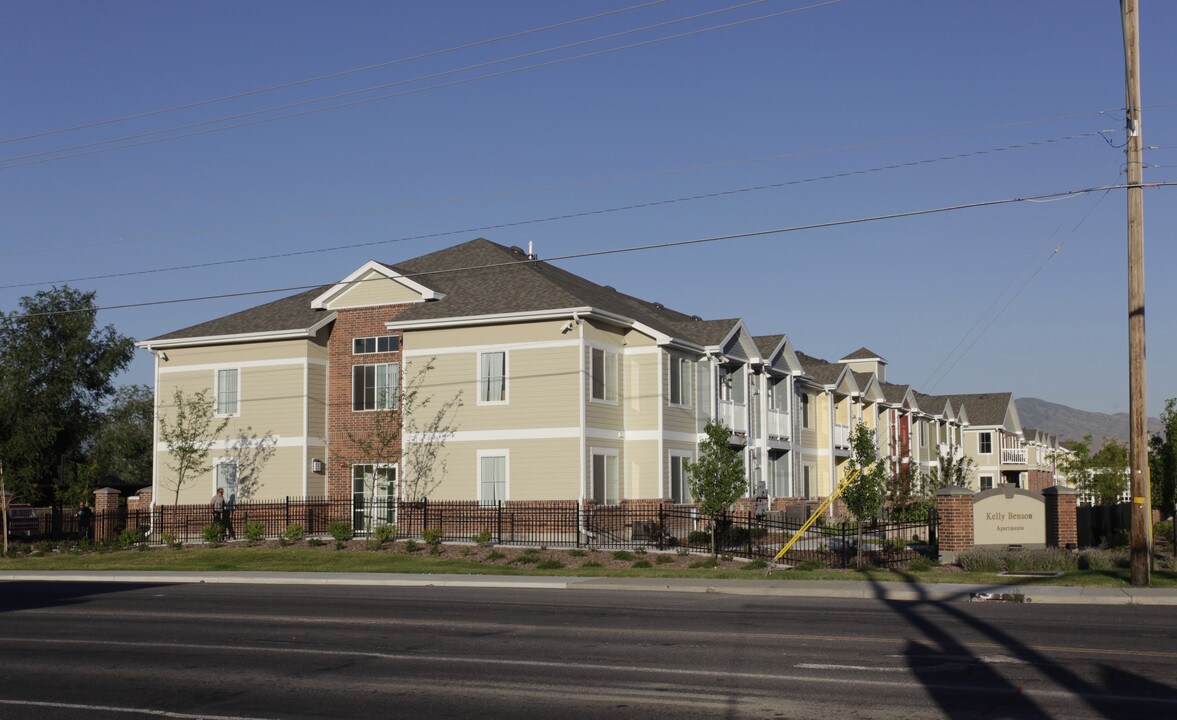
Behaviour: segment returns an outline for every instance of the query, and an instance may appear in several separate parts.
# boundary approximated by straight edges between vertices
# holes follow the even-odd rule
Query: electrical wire
[[[60,279],[0,285],[0,290],[47,285],[147,275],[285,258],[398,243],[412,240],[431,239],[454,235],[480,232],[657,207],[687,202],[725,197],[823,181],[863,175],[1009,151],[1053,144],[1096,136],[1108,131],[1098,131],[963,153],[824,175],[820,176],[653,201],[523,220],[374,241],[300,250],[241,258],[234,258],[156,268]]]
[[[971,202],[945,206],[778,228],[666,242],[565,254],[543,259],[548,263],[570,260],[693,246],[733,240],[742,240],[821,229],[916,217],[1027,202],[1037,199],[1083,194],[1129,188],[1125,183],[1026,196]],[[178,304],[183,303],[309,290],[339,282],[321,283],[161,300],[110,305],[93,308],[80,308],[28,313],[14,313],[0,316],[4,322],[27,318],[86,312],[107,311]],[[525,258],[520,260],[406,273],[401,276],[408,278],[424,278],[451,273],[498,269],[534,263],[533,259]],[[1177,182],[1143,183],[1144,188],[1177,187]],[[357,279],[348,283],[354,285],[368,280]]]
[[[67,250],[182,238],[206,234],[220,233],[286,224],[308,222],[478,200],[494,199],[521,194],[566,189],[653,177],[777,160],[819,156],[823,155],[933,139],[937,139],[1106,114],[1102,110],[1015,121],[980,127],[966,128],[914,136],[903,136],[876,141],[794,152],[649,171],[644,173],[596,178],[482,194],[442,198],[411,203],[305,216],[291,216],[235,225],[217,226],[152,235],[144,235],[94,242],[52,246],[39,244],[35,247],[0,252],[0,257],[55,252]]]
[[[63,128],[0,139],[0,145],[60,134],[201,107],[350,75],[474,48],[550,30],[663,4],[670,0],[655,0],[641,4],[595,14],[442,49],[335,72],[328,73],[227,95],[139,113],[85,123]]]
[[[6,170],[34,166],[67,159],[89,156],[188,138],[208,135],[230,130],[253,126],[386,100],[518,73],[692,36],[708,32],[730,28],[839,3],[844,0],[828,0],[816,4],[782,11],[619,46],[509,69],[368,98],[266,118],[259,119],[165,137],[128,143],[114,147],[101,148],[51,157],[43,157],[25,162],[14,162],[0,166],[0,170]],[[0,163],[27,157],[36,157],[47,153],[0,159]],[[113,141],[102,141],[73,147],[83,148],[106,144]],[[127,137],[141,137],[171,131],[164,130]],[[224,119],[192,124],[192,126],[224,121]],[[273,110],[261,110],[242,115],[253,115]],[[52,152],[67,152],[67,149],[60,149]],[[307,103],[296,103],[292,106]]]

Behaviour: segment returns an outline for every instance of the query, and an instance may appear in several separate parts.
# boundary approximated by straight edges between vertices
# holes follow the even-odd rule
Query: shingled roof
[[[970,394],[957,394],[947,396],[955,408],[963,408],[967,411],[970,424],[977,426],[999,426],[1004,424],[1007,412],[1012,400],[1012,393],[1008,392],[1000,393]]]
[[[901,403],[909,390],[911,385],[904,385],[882,382],[880,384],[882,388],[885,400],[888,403],[897,405]]]
[[[143,342],[148,343],[162,341],[278,332],[309,329],[329,316],[327,312],[310,308],[312,300],[333,287],[327,285],[212,320],[165,334]]]
[[[768,360],[772,353],[786,336],[782,334],[776,334],[777,335],[756,336],[752,338],[760,354],[762,359]]]
[[[676,330],[689,331],[695,337],[710,338],[720,331],[715,327],[726,322],[726,334],[737,321],[710,321],[704,326],[699,318],[619,292],[611,287],[599,285],[541,260],[527,261],[527,255],[518,250],[480,238],[387,267],[420,283],[445,294],[445,299],[413,305],[398,317],[398,322],[414,322],[472,316],[531,312],[589,306],[630,318],[667,334],[680,336]]]
[[[883,360],[882,356],[864,347],[860,347],[860,348],[841,358],[840,362],[859,360]]]
[[[845,368],[841,365],[834,363],[799,352],[795,352],[796,356],[801,364],[803,372],[820,385],[830,385],[835,384]]]

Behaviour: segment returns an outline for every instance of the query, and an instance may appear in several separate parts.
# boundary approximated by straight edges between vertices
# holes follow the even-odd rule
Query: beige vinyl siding
[[[421,392],[449,399],[460,390],[463,404],[455,413],[456,432],[533,428],[578,427],[580,422],[579,404],[580,400],[578,348],[574,346],[527,349],[507,349],[506,372],[507,376],[506,403],[480,405],[478,381],[479,367],[479,352],[445,353],[432,357],[433,368],[425,377]],[[427,362],[429,358],[415,357],[410,360],[409,375],[417,363]]]
[[[586,427],[592,428],[623,430],[625,422],[625,408],[626,362],[621,353],[622,347],[609,345],[585,346],[583,360],[585,371],[583,379],[584,386],[583,390],[586,403],[585,414]],[[598,400],[592,398],[592,352],[594,347],[617,356],[618,387],[616,401]]]
[[[228,418],[229,422],[223,432],[225,436],[234,437],[240,432],[250,428],[259,435],[271,432],[280,437],[303,437],[305,428],[303,395],[304,371],[302,365],[277,365],[273,366],[248,366],[240,368],[238,374],[239,397],[237,415]],[[159,381],[161,412],[170,417],[174,412],[173,403],[175,389],[181,389],[187,396],[205,389],[212,399],[216,370],[208,369],[189,372],[161,374]]]
[[[288,496],[300,498],[303,494],[304,449],[300,447],[279,447],[259,475],[260,483],[253,497],[257,501],[282,499]],[[220,445],[210,450],[205,467],[190,474],[180,494],[179,504],[208,504],[215,491],[215,465],[220,459],[232,457],[232,453]],[[172,505],[175,497],[174,483],[176,474],[168,465],[169,457],[167,452],[157,451],[155,457],[157,472],[156,495],[152,501],[158,505]]]
[[[623,375],[623,405],[625,413],[625,429],[630,430],[642,430],[657,429],[659,408],[662,398],[658,391],[659,368],[658,363],[662,353],[641,353],[622,357]]]
[[[662,380],[661,389],[662,394],[659,404],[663,406],[663,426],[665,431],[696,434],[699,430],[696,414],[701,403],[706,409],[711,400],[710,396],[700,398],[698,374],[712,372],[708,362],[696,362],[687,355],[670,352],[659,352],[657,357],[661,367]],[[679,358],[688,358],[692,376],[690,385],[691,399],[690,406],[670,405],[670,379],[669,362]]]
[[[629,441],[625,443],[624,457],[626,458],[625,483],[625,499],[655,499],[663,496],[659,470],[659,443],[655,440],[644,440],[642,441]]]
[[[403,334],[403,350],[415,354],[435,349],[494,346],[525,343],[577,341],[578,337],[576,329],[567,333],[560,332],[568,320],[558,319],[531,322],[423,330],[406,329]]]
[[[327,367],[322,365],[311,365],[307,368],[308,376],[308,397],[307,401],[308,417],[307,425],[309,438],[325,438],[327,433]]]
[[[442,451],[448,473],[429,497],[435,500],[478,500],[478,450],[507,450],[508,499],[512,501],[579,500],[580,494],[578,466],[580,462],[579,441],[575,438],[504,440],[492,440],[476,442],[457,442],[450,440]]]
[[[388,278],[373,269],[362,275],[356,283],[325,304],[329,310],[421,302],[421,295],[414,290],[394,280]]]
[[[606,324],[597,320],[587,319],[582,323],[585,342],[595,343],[599,345],[622,347],[626,333],[625,329],[610,324]]]

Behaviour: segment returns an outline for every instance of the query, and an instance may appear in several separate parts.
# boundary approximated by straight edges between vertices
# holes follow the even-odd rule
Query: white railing
[[[746,405],[724,400],[718,400],[718,412],[719,418],[728,428],[734,432],[746,433],[748,429],[747,416],[747,409]]]
[[[773,410],[770,409],[767,413],[766,434],[769,437],[784,439],[789,439],[791,436],[791,418],[788,412]]]
[[[835,424],[833,428],[833,446],[839,448],[850,448],[850,427],[846,425]]]
[[[1026,464],[1027,458],[1027,452],[1025,448],[1001,448],[1001,464]]]

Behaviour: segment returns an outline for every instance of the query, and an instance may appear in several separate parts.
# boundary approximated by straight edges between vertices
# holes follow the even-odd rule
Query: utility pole
[[[1141,97],[1138,0],[1121,0],[1121,16],[1125,53],[1127,160],[1128,271],[1129,399],[1131,526],[1131,583],[1135,586],[1150,585],[1151,546],[1152,542],[1150,489],[1149,484],[1146,398],[1143,218]]]

